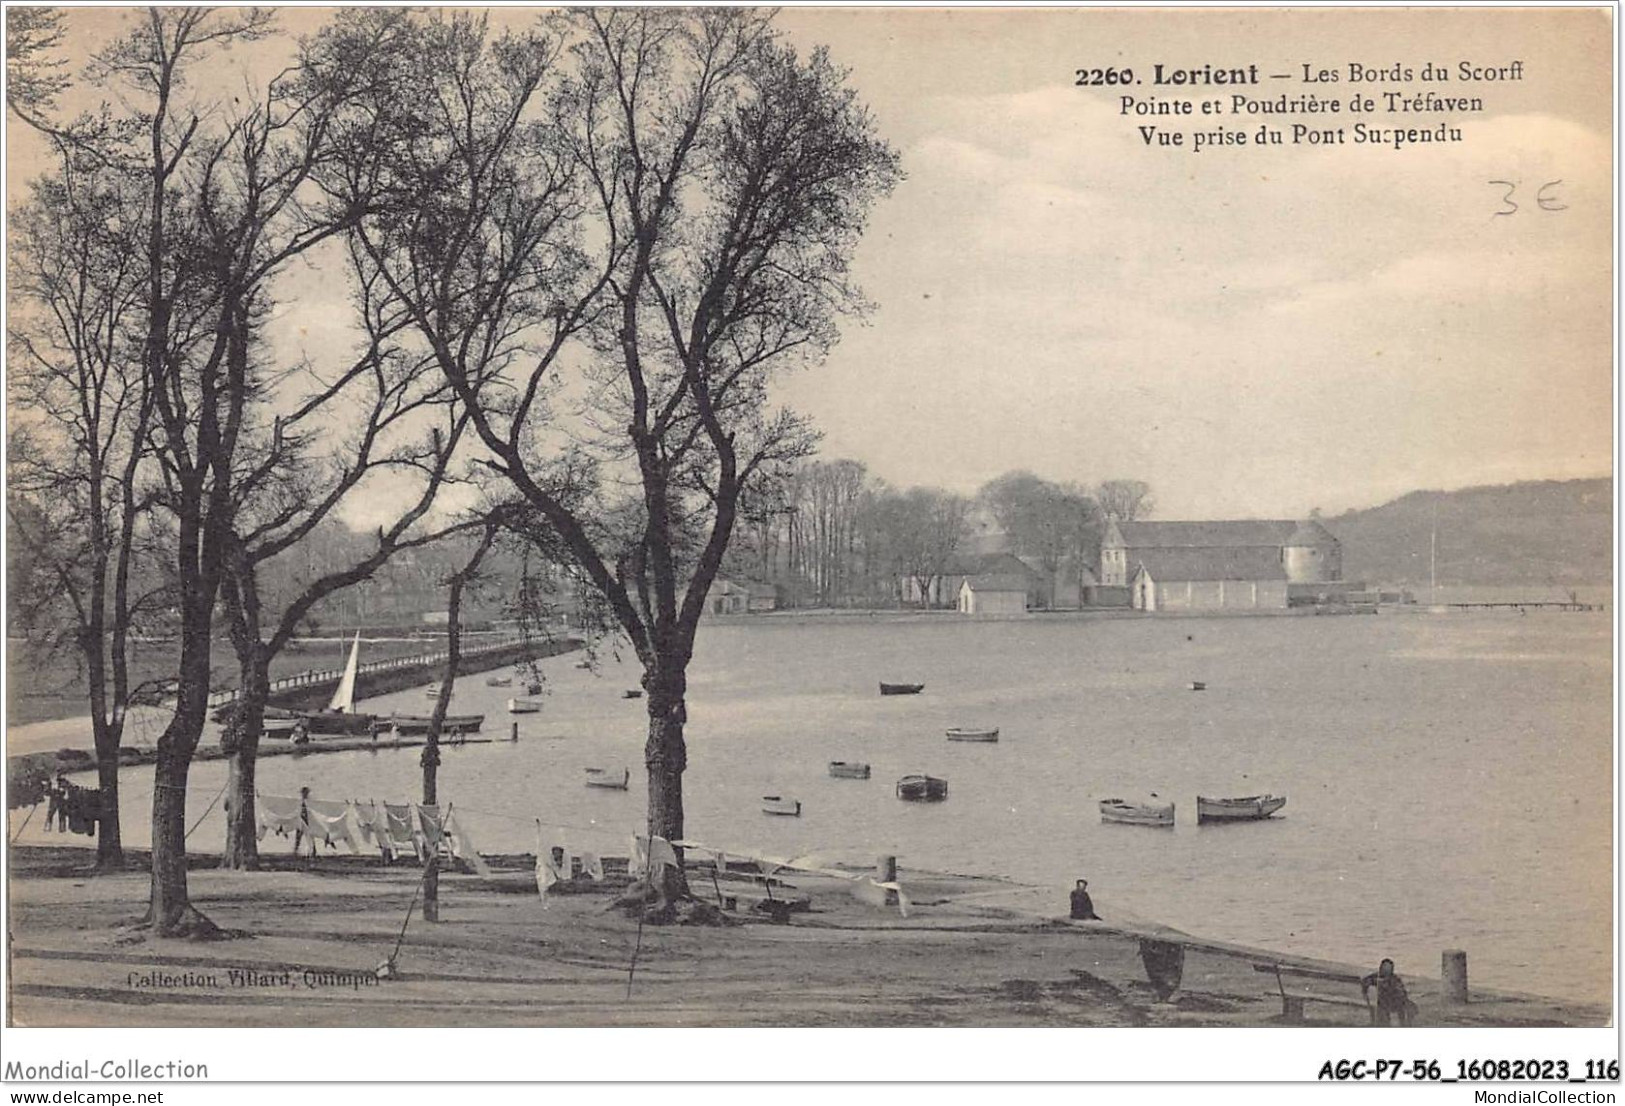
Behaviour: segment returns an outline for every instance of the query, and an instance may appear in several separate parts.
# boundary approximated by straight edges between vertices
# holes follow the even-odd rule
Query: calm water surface
[[[1435,977],[1443,948],[1467,948],[1475,983],[1605,1002],[1610,992],[1612,779],[1610,622],[1605,614],[1382,615],[1378,617],[970,621],[841,618],[707,625],[690,676],[688,836],[718,845],[787,856],[815,852],[866,862],[892,852],[907,866],[1001,875],[1055,888],[1051,912],[1060,913],[1073,878],[1086,875],[1104,913],[1113,906],[1202,935],[1367,964],[1393,955],[1404,972]],[[643,703],[619,698],[638,681],[634,664],[607,659],[594,674],[563,658],[548,663],[549,697],[543,714],[520,717],[521,742],[447,749],[440,784],[485,852],[531,849],[536,818],[599,850],[618,852],[643,817]],[[417,750],[266,759],[258,771],[264,793],[404,799],[419,789]],[[1195,795],[1286,793],[1287,808],[1268,823],[1197,827]],[[1178,802],[1178,827],[1170,831],[1100,824],[1099,798],[1153,792]],[[487,732],[507,730],[506,689],[486,688],[483,674],[459,681],[454,711],[488,713]],[[126,775],[125,834],[132,845],[146,842],[151,769]],[[951,781],[946,804],[907,804],[892,795],[897,777],[922,770]],[[223,786],[223,763],[194,767],[189,808],[195,818]],[[583,787],[584,765],[632,766],[627,794]],[[999,725],[997,745],[947,743],[948,726]],[[801,819],[772,818],[758,811],[763,793],[801,798]],[[870,761],[871,781],[828,779],[829,759]],[[368,709],[428,713],[421,692],[370,700]],[[918,697],[878,697],[877,680],[925,682]],[[192,839],[217,850],[224,826],[216,809]]]

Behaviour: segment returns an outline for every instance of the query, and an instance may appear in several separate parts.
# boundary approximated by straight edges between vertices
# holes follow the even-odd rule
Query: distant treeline
[[[1346,578],[1396,584],[1427,585],[1436,547],[1437,578],[1441,585],[1535,584],[1569,586],[1607,582],[1613,577],[1613,487],[1609,478],[1474,487],[1450,492],[1416,491],[1383,505],[1321,521],[1342,543]]]

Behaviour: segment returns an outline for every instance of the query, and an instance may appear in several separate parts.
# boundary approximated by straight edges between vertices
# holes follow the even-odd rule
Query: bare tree
[[[1115,479],[1101,482],[1094,494],[1103,514],[1108,518],[1120,521],[1133,521],[1147,516],[1153,511],[1154,505],[1149,485],[1143,481],[1127,479]]]
[[[913,580],[922,606],[930,606],[932,586],[945,572],[964,534],[970,503],[964,497],[933,488],[914,487],[901,494],[887,513],[890,533],[889,543],[905,575]]]
[[[9,393],[13,414],[10,448],[10,536],[40,568],[39,587],[11,593],[35,642],[50,650],[54,631],[65,626],[86,678],[101,800],[97,839],[98,867],[122,868],[118,767],[126,713],[136,691],[130,683],[130,638],[150,594],[136,576],[139,534],[148,505],[142,484],[152,404],[135,337],[143,286],[140,257],[141,213],[115,175],[65,150],[59,170],[32,183],[30,200],[12,214],[11,310]]]
[[[649,829],[667,838],[682,838],[687,672],[705,599],[732,535],[742,497],[763,470],[805,454],[812,441],[800,419],[770,408],[766,385],[779,368],[814,359],[836,340],[836,318],[863,306],[845,272],[869,204],[896,179],[895,157],[822,52],[803,60],[776,37],[767,14],[743,9],[606,10],[573,12],[559,28],[491,39],[481,22],[461,15],[417,20],[416,47],[396,65],[403,87],[379,112],[379,129],[403,155],[391,169],[401,205],[364,223],[359,237],[377,269],[413,307],[419,332],[470,409],[491,466],[552,527],[643,663],[648,715]],[[591,432],[571,434],[551,416],[565,386],[566,343],[588,366],[577,396]],[[546,84],[553,93],[545,115],[534,102]],[[677,871],[665,891],[683,886]]]

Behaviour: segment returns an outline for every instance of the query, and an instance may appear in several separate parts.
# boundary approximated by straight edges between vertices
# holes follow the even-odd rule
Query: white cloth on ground
[[[535,877],[538,893],[542,896],[544,910],[547,905],[547,890],[557,879],[557,873],[551,862],[550,849],[545,841],[541,825],[538,820],[536,827],[536,852]]]
[[[359,853],[359,848],[349,828],[348,820],[349,804],[345,802],[307,799],[305,803],[307,822],[312,839],[321,840],[332,846],[337,842],[343,842],[352,853]]]
[[[676,854],[670,842],[662,837],[654,836],[649,839],[648,863],[652,867],[658,868],[665,867],[671,867],[675,868],[679,866]]]
[[[448,807],[443,824],[443,828],[454,856],[467,862],[479,876],[491,876],[491,870],[480,855],[454,812],[454,807]]]
[[[280,835],[307,832],[307,826],[300,813],[300,800],[296,797],[270,796],[256,794],[258,821],[257,839],[263,840],[268,830],[273,830]]]
[[[375,835],[380,831],[375,827],[381,818],[374,801],[349,800],[350,813],[364,844],[370,845],[374,843]]]
[[[383,807],[385,814],[385,823],[392,849],[397,854],[411,853],[417,855],[421,855],[416,836],[413,830],[414,817],[410,804],[394,805],[384,803]]]

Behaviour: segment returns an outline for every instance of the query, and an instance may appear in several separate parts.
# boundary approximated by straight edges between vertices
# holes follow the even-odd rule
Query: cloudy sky
[[[862,459],[887,480],[969,489],[1013,466],[1058,479],[1144,478],[1154,486],[1162,517],[1278,516],[1367,506],[1412,489],[1609,473],[1612,458],[1609,20],[1603,12],[1423,11],[853,12],[798,10],[782,17],[798,39],[829,43],[901,152],[908,179],[876,213],[856,270],[879,307],[866,329],[850,328],[828,365],[791,386],[795,403],[819,417],[829,453]],[[1259,65],[1261,73],[1364,66],[1464,61],[1482,65],[1524,61],[1521,83],[1379,86],[1483,97],[1485,111],[1459,117],[1463,143],[1406,150],[1367,147],[1165,151],[1147,147],[1118,105],[1119,89],[1072,87],[1080,66]],[[1538,185],[1557,178],[1565,211],[1498,216],[1497,178]],[[1271,83],[1261,95],[1310,91],[1297,81]]]
[[[851,325],[827,364],[788,381],[781,394],[824,429],[826,456],[856,458],[896,485],[932,484],[967,492],[1012,467],[1083,483],[1128,476],[1151,482],[1162,518],[1290,516],[1373,505],[1413,489],[1609,474],[1612,458],[1610,56],[1607,12],[1503,10],[998,11],[791,8],[780,19],[799,44],[827,44],[901,154],[907,180],[877,208],[854,269],[877,309],[865,326]],[[1520,82],[1357,86],[1482,96],[1485,111],[1452,117],[1464,142],[1402,150],[1368,146],[1163,150],[1144,146],[1132,116],[1119,112],[1120,89],[1073,87],[1076,68],[1130,65],[1148,81],[1137,94],[1179,95],[1147,86],[1152,66],[1258,66],[1262,73],[1334,68],[1344,80],[1313,90],[1347,101],[1349,62],[1378,66],[1523,62]],[[73,12],[89,43],[118,24],[118,11]],[[12,131],[9,195],[30,163],[27,135]],[[1519,213],[1497,218],[1502,190],[1490,180],[1518,181]],[[1542,183],[1555,180],[1563,211],[1541,212],[1531,200]],[[284,15],[290,30],[315,26],[325,13],[310,8]],[[1297,80],[1260,86],[1260,97],[1312,91]],[[1377,116],[1373,124],[1438,122],[1441,116]],[[1351,127],[1358,116],[1317,117],[1311,124]]]

